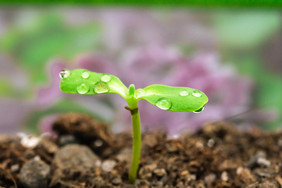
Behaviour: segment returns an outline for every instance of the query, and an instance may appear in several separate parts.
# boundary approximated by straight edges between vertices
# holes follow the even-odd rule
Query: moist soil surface
[[[99,122],[86,115],[70,113],[60,116],[53,125],[53,129],[57,136],[47,136],[35,137],[22,134],[18,135],[0,135],[0,188],[32,187],[36,188],[53,187],[51,188],[64,187],[76,188],[83,187],[123,187],[127,188],[140,187],[144,188],[151,187],[194,187],[198,188],[223,187],[275,188],[282,187],[282,131],[267,133],[255,128],[248,131],[241,131],[232,125],[226,122],[207,123],[202,129],[192,134],[186,134],[174,139],[161,132],[148,132],[143,134],[142,153],[137,179],[134,185],[129,184],[127,179],[131,153],[132,140],[130,132],[112,134],[107,124]]]

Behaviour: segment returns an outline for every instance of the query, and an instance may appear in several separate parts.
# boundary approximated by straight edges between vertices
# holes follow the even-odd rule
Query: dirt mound
[[[233,187],[282,187],[282,132],[276,132],[268,133],[255,129],[248,131],[239,131],[233,126],[225,122],[210,123],[194,134],[186,134],[176,139],[172,139],[160,132],[150,132],[143,134],[142,153],[138,175],[135,185],[128,184],[127,175],[131,154],[131,133],[112,134],[107,125],[96,121],[88,116],[72,113],[63,115],[54,123],[53,128],[58,134],[58,138],[40,138],[28,136],[14,136],[0,135],[0,187],[111,187]]]

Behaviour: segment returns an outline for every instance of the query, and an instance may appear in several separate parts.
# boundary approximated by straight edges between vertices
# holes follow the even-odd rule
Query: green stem
[[[133,184],[135,181],[137,176],[137,172],[139,164],[139,162],[141,151],[141,133],[140,122],[140,118],[139,113],[137,108],[137,112],[135,113],[131,116],[133,128],[133,142],[132,157],[131,166],[129,172],[129,182]]]
[[[127,100],[129,107],[130,108],[133,132],[133,142],[132,155],[131,166],[129,170],[129,182],[133,185],[135,181],[137,176],[137,172],[139,165],[139,161],[141,153],[141,130],[140,117],[138,107],[138,100],[133,96],[135,95],[131,95],[131,99]]]

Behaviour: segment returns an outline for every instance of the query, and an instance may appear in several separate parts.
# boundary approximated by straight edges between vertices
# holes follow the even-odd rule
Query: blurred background
[[[64,68],[72,69],[79,68],[85,68],[92,71],[110,73],[119,77],[127,86],[132,82],[138,88],[153,84],[165,84],[173,86],[186,86],[204,91],[209,96],[209,102],[203,112],[197,114],[191,113],[180,113],[163,111],[144,101],[140,101],[140,110],[143,131],[161,129],[174,136],[181,132],[197,130],[207,122],[225,120],[233,123],[240,128],[248,129],[254,126],[258,126],[266,130],[282,129],[282,18],[281,11],[275,10],[235,9],[208,9],[152,8],[148,9],[118,8],[49,7],[20,7],[14,8],[1,6],[0,11],[0,133],[9,133],[25,131],[34,133],[49,132],[51,124],[59,114],[67,112],[79,112],[89,114],[99,120],[108,122],[116,132],[131,128],[128,110],[123,109],[126,104],[121,97],[110,94],[98,96],[87,96],[64,94],[59,89],[59,71]]]

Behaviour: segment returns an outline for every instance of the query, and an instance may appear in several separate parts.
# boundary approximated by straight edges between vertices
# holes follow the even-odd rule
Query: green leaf
[[[102,94],[111,93],[116,93],[120,95],[125,98],[126,98],[127,94],[128,94],[128,90],[120,80],[120,79],[112,75],[108,74],[92,72],[84,69],[77,69],[72,71],[68,70],[62,70],[60,73],[61,78],[60,87],[63,92],[70,93],[88,95]]]
[[[174,87],[162,85],[152,85],[142,89],[137,89],[136,92],[136,98],[139,99],[143,99],[156,106],[164,110],[173,111],[186,112],[193,111],[197,112],[202,110],[202,109],[208,101],[208,97],[202,92],[198,90],[190,88],[184,87]]]

